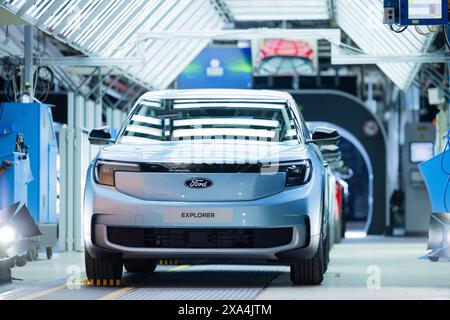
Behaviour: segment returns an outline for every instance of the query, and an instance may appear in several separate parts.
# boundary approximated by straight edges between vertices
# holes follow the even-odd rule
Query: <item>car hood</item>
[[[98,158],[106,160],[138,162],[155,163],[214,163],[219,164],[224,163],[228,164],[243,163],[275,163],[308,158],[306,146],[295,141],[290,141],[278,143],[274,142],[255,141],[247,140],[203,140],[199,141],[192,140],[188,141],[172,141],[154,142],[147,144],[126,144],[118,143],[104,147],[99,153]]]

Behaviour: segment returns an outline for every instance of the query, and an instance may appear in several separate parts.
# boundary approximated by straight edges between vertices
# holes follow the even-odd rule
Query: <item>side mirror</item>
[[[346,166],[344,166],[342,167],[337,169],[336,171],[339,175],[341,179],[351,179],[353,177],[353,173],[354,174],[352,169]]]
[[[89,142],[93,145],[106,145],[113,142],[114,140],[113,133],[110,127],[106,126],[105,127],[101,127],[93,129],[89,134],[88,138]]]
[[[340,161],[342,158],[342,154],[340,150],[333,151],[325,149],[323,150],[322,151],[321,149],[324,160],[328,162]]]
[[[313,143],[319,146],[335,146],[339,144],[340,140],[340,136],[337,130],[331,128],[323,127],[317,127],[314,131],[312,136],[312,140],[308,142]]]
[[[329,168],[333,171],[336,171],[344,167],[344,162],[341,160],[337,161],[333,161],[328,163],[329,164]]]

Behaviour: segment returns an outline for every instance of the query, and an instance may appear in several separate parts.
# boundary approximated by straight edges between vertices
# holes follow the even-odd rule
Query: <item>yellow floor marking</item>
[[[111,293],[101,297],[97,300],[112,300],[118,297],[119,296],[124,294],[132,290],[133,289],[135,289],[135,287],[125,287]]]
[[[177,271],[190,267],[190,265],[181,265],[170,269],[170,271]]]
[[[115,299],[120,296],[125,294],[130,291],[138,288],[138,286],[134,287],[130,286],[129,287],[125,287],[115,291],[111,293],[99,298],[98,300],[111,300]],[[190,267],[190,265],[181,265],[170,269],[169,270],[174,272]]]
[[[17,300],[32,300],[52,293],[60,290],[66,288],[66,284],[64,284],[51,288],[43,290],[40,291],[23,297],[18,298]]]

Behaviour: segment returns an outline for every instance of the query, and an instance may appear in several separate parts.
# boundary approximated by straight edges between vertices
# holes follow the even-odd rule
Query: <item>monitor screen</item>
[[[410,162],[413,163],[419,163],[428,160],[434,156],[434,143],[430,142],[412,142],[410,145]]]
[[[442,12],[443,0],[408,0],[408,16],[410,20],[419,19],[442,19]]]

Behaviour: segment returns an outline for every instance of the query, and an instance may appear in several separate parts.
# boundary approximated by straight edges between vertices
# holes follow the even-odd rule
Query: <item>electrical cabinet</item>
[[[419,170],[418,165],[422,162],[428,160],[434,156],[435,127],[430,123],[420,123],[418,124],[410,124],[406,125],[405,143],[403,147],[402,166],[403,183],[405,194],[405,228],[406,234],[413,235],[425,235],[428,231],[429,221],[429,217],[431,210],[431,204],[428,195],[425,183]]]

